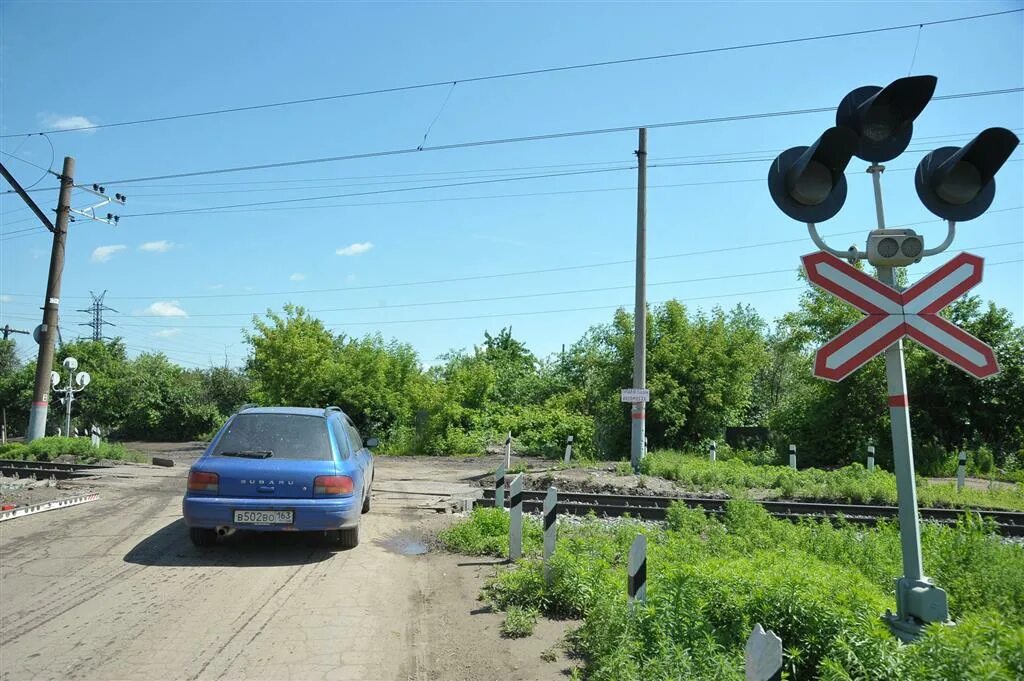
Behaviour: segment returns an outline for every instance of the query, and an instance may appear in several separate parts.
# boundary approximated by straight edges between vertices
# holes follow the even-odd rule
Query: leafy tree
[[[335,340],[319,320],[310,316],[303,307],[286,303],[283,316],[267,310],[269,321],[253,318],[254,331],[245,331],[245,339],[253,348],[247,364],[247,371],[253,380],[253,394],[257,402],[264,404],[308,406],[325,406],[330,403],[330,385],[328,377],[335,348]]]

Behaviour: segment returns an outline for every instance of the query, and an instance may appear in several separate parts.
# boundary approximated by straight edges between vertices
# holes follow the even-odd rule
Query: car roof
[[[322,408],[298,407],[250,407],[242,409],[239,413],[250,414],[279,414],[324,417],[333,412],[329,412]]]

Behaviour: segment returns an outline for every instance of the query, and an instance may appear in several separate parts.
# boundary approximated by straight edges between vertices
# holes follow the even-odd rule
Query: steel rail
[[[675,502],[681,502],[691,508],[698,508],[715,515],[725,513],[727,498],[646,496],[566,492],[558,491],[558,512],[575,515],[585,515],[591,512],[610,517],[620,517],[628,514],[632,517],[648,520],[665,520],[668,507]],[[843,504],[779,500],[755,500],[773,517],[797,520],[802,518],[837,519],[841,517],[852,523],[875,524],[882,519],[895,518],[899,510],[895,506],[857,504]],[[1001,534],[1012,536],[1024,536],[1024,512],[973,509],[923,508],[918,510],[922,519],[943,524],[953,524],[965,513],[970,512],[995,522]],[[535,512],[541,510],[545,491],[523,491],[524,511]],[[493,505],[494,489],[485,488],[479,506]]]

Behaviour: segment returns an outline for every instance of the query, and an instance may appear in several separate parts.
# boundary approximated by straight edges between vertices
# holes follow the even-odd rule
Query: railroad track
[[[557,512],[574,515],[585,515],[592,511],[601,516],[618,517],[628,514],[632,517],[647,520],[665,521],[667,507],[674,502],[681,502],[691,508],[699,508],[710,514],[724,514],[727,500],[718,498],[642,496],[563,492],[559,490]],[[802,518],[834,519],[841,516],[852,523],[875,524],[879,519],[898,517],[898,507],[889,506],[788,501],[757,501],[771,516],[795,521]],[[1009,536],[1024,536],[1024,512],[994,511],[966,509],[920,508],[919,513],[921,519],[946,524],[954,524],[963,513],[968,510],[995,521],[1001,534]],[[546,491],[523,491],[523,506],[525,512],[541,512]],[[477,505],[494,506],[494,490],[486,487]]]
[[[83,464],[41,461],[0,460],[0,475],[11,477],[33,477],[37,479],[65,479],[90,475],[101,469],[109,468],[109,466],[92,464]]]

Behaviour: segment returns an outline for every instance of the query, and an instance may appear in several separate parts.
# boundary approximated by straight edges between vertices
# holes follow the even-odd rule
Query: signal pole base
[[[919,638],[927,624],[937,623],[951,626],[955,623],[949,621],[948,608],[948,598],[946,592],[926,579],[920,580],[908,580],[899,577],[896,581],[897,614],[888,611],[883,617],[893,634],[905,643],[911,643]]]

